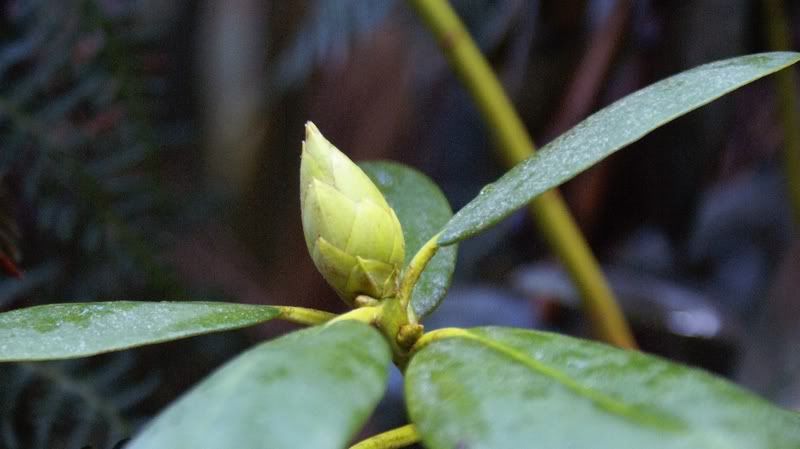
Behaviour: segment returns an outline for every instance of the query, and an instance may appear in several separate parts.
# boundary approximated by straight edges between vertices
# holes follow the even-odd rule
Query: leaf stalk
[[[332,313],[309,308],[286,306],[275,306],[279,311],[280,313],[277,318],[279,319],[304,325],[316,325],[324,323],[334,319],[337,315]]]
[[[439,249],[438,240],[440,234],[436,234],[424,244],[414,256],[403,273],[398,293],[398,296],[401,306],[408,311],[410,323],[417,323],[417,318],[413,310],[409,305],[413,289],[427,265]]]
[[[373,436],[354,445],[349,449],[397,449],[409,446],[420,441],[420,437],[413,424],[408,424]]]
[[[359,321],[371,325],[376,323],[381,315],[384,306],[382,305],[360,307],[338,316],[327,322],[327,324],[332,324],[339,321],[350,320]]]

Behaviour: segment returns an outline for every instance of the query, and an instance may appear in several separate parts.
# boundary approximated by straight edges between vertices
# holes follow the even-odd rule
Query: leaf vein
[[[581,383],[567,374],[557,369],[531,357],[512,347],[468,331],[451,334],[449,338],[460,338],[478,343],[528,368],[538,374],[553,380],[574,393],[589,400],[599,407],[613,414],[638,423],[644,425],[668,431],[678,431],[686,429],[686,424],[681,420],[673,416],[654,413],[648,410],[643,410],[635,405],[622,402],[613,397],[591,388]]]

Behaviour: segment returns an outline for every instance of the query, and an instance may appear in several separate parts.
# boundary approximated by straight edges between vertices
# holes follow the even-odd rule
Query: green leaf
[[[448,245],[472,236],[490,227],[537,196],[563,183],[618,150],[638,140],[653,130],[742,86],[800,61],[800,54],[789,52],[775,52],[744,56],[706,64],[665,79],[629,95],[592,115],[544,147],[536,154],[517,165],[495,182],[486,186],[481,193],[454,216],[446,226],[439,240],[441,245]]]
[[[62,359],[87,356],[210,333],[240,328],[260,323],[277,317],[280,312],[276,307],[228,303],[198,302],[136,302],[121,301],[115,302],[77,303],[43,305],[0,313],[0,361],[28,361]]]
[[[378,187],[396,213],[403,229],[406,247],[405,264],[409,262],[419,249],[443,227],[452,216],[452,211],[446,198],[436,184],[425,175],[414,169],[398,163],[383,161],[359,163],[361,167]],[[453,247],[440,249],[430,262],[413,290],[411,304],[417,317],[423,317],[433,311],[446,294],[455,267],[457,248]]]
[[[128,445],[126,449],[196,449],[200,448],[273,449],[292,448],[339,449],[344,447],[364,423],[382,395],[385,388],[390,351],[383,337],[372,327],[353,321],[344,321],[295,332],[253,348],[222,367],[159,415],[143,432]]]
[[[531,447],[553,449],[582,448],[605,449],[800,449],[800,414],[780,409],[728,382],[702,371],[686,367],[635,351],[626,351],[595,343],[554,334],[509,328],[479,328],[451,331],[451,337],[431,342],[413,357],[407,370],[406,397],[411,418],[428,449],[485,448],[497,449]]]

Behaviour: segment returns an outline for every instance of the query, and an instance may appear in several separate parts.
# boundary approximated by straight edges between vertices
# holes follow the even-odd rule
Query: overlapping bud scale
[[[302,149],[300,181],[302,220],[306,244],[317,269],[345,302],[353,306],[356,296],[365,295],[378,299],[394,296],[397,289],[397,280],[404,258],[404,241],[401,227],[395,213],[378,189],[364,172],[345,155],[323,137],[314,124],[309,122],[306,126],[306,134]]]

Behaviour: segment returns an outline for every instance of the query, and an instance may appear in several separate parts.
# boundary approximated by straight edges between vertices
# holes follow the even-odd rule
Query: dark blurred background
[[[313,120],[328,138],[355,160],[394,159],[415,166],[438,182],[456,210],[504,171],[477,111],[409,6],[400,0],[173,0],[0,0],[0,311],[53,302],[108,300],[214,300],[307,306],[340,312],[344,307],[313,268],[302,239],[298,193],[299,153],[304,121]],[[566,184],[562,190],[607,273],[643,349],[722,374],[787,407],[800,408],[800,248],[783,177],[783,136],[773,78],[750,85],[662,128]],[[712,60],[771,49],[766,34],[777,22],[766,17],[762,0],[529,0],[454,0],[454,4],[503,81],[536,141],[542,145],[593,111],[658,79]],[[0,366],[0,448],[111,448],[198,380],[248,346],[294,328],[270,322],[266,326],[74,361]],[[462,244],[452,290],[426,326],[507,324],[588,336],[574,289],[523,210],[488,232]],[[395,372],[387,398],[364,434],[404,423],[400,380]],[[793,48],[799,48],[800,1],[783,3]]]

